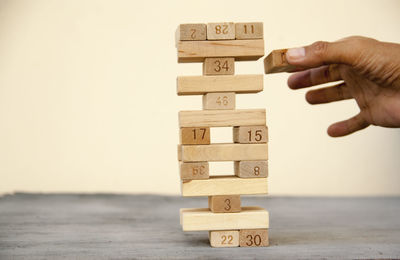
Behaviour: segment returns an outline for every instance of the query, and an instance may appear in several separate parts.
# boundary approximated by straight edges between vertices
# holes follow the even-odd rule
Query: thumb
[[[316,42],[311,45],[303,47],[289,49],[286,53],[286,58],[289,63],[301,67],[318,67],[327,64],[344,64],[352,66],[356,65],[362,55],[362,53],[370,48],[369,42],[375,40],[363,37],[350,37],[334,42],[330,42],[320,41]]]

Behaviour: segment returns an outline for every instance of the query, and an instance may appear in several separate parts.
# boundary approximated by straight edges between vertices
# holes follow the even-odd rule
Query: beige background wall
[[[266,50],[309,44],[317,40],[334,40],[351,35],[364,35],[387,41],[400,42],[400,1],[216,1],[212,0],[192,1],[10,1],[0,0],[0,192],[24,191],[63,192],[134,192],[178,194],[180,190],[176,154],[178,139],[177,112],[186,109],[201,109],[201,97],[177,97],[175,93],[175,80],[177,75],[201,74],[201,64],[177,64],[174,43],[174,33],[178,23],[224,21],[264,21]],[[304,102],[304,91],[292,92],[286,85],[287,74],[265,76],[265,91],[258,95],[239,95],[237,102],[239,108],[267,108],[267,120],[270,130],[270,194],[307,195],[377,195],[400,194],[400,130],[373,127],[349,137],[334,139],[327,137],[326,128],[330,123],[350,117],[358,111],[353,101],[314,107]],[[261,61],[237,64],[237,73],[262,73],[263,66]],[[229,141],[231,134],[228,129],[218,129],[213,132],[215,141]],[[232,170],[231,163],[212,164],[213,172],[226,173]]]

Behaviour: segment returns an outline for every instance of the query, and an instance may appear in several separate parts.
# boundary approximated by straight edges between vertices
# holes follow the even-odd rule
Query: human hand
[[[328,134],[333,137],[338,137],[347,135],[372,125],[387,127],[400,127],[400,44],[382,42],[369,38],[352,36],[335,42],[317,42],[311,45],[300,48],[289,49],[286,54],[286,58],[289,63],[305,70],[292,74],[288,80],[289,87],[293,89],[299,89],[336,81],[343,81],[340,83],[332,86],[308,91],[305,99],[311,104],[319,104],[355,98],[360,110],[359,114],[349,119],[332,124],[328,129]]]

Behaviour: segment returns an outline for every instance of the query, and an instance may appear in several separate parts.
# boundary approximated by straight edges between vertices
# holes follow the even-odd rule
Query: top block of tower
[[[191,62],[202,62],[207,58],[233,58],[237,61],[244,61],[257,60],[264,56],[263,24],[258,22],[246,23],[218,23],[198,24],[182,24],[178,27],[177,34],[177,41],[176,45],[178,52],[178,63]]]

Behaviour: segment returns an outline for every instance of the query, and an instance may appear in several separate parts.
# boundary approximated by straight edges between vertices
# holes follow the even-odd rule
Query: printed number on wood
[[[268,236],[268,230],[266,229],[253,229],[249,230],[240,230],[239,234],[240,238],[240,246],[243,247],[256,247],[267,246],[269,245]]]
[[[240,127],[235,127],[233,128],[233,132],[234,142],[237,143],[266,143],[268,139],[268,134],[267,127],[265,126],[242,126]]]
[[[203,65],[203,75],[234,75],[234,58],[205,58]]]
[[[209,163],[207,162],[201,162],[185,163],[181,162],[180,165],[180,175],[182,180],[189,180],[204,179],[208,179],[209,177]]]
[[[226,109],[231,110],[235,109],[235,93],[233,92],[229,92],[225,93],[208,93],[204,95],[203,96],[203,109],[207,110],[211,110]]]
[[[181,144],[210,144],[210,128],[208,127],[188,127],[186,128],[181,128],[180,131]]]
[[[239,231],[235,230],[231,231],[228,230],[224,231],[210,231],[209,237],[211,246],[216,247],[238,247],[239,245]]]
[[[230,22],[228,23],[209,23],[207,26],[207,39],[210,40],[227,40],[231,39],[231,40],[235,39],[235,27],[234,23]]]

